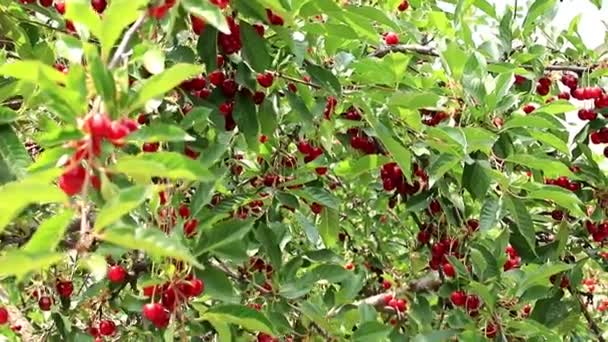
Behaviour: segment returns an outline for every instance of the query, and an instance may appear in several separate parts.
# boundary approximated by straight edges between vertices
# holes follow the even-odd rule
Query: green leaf
[[[560,130],[564,129],[562,125],[558,125],[558,124],[543,117],[533,113],[527,116],[521,115],[512,115],[510,119],[504,124],[503,129],[506,130],[511,128],[522,127],[532,128],[549,129],[553,129]]]
[[[115,115],[114,110],[114,104],[116,97],[115,81],[112,74],[105,66],[102,62],[97,52],[97,47],[89,46],[87,50],[87,60],[93,81],[97,92],[103,99],[107,109],[113,116]]]
[[[239,93],[237,96],[234,111],[234,119],[239,127],[239,131],[242,131],[245,136],[245,138],[250,149],[255,150],[259,142],[260,130],[260,125],[255,104],[251,100],[250,98],[243,94]]]
[[[22,249],[24,252],[33,253],[31,254],[46,252],[54,252],[58,244],[63,238],[64,234],[74,215],[74,211],[70,210],[66,210],[61,212],[42,222],[28,242]]]
[[[481,209],[479,221],[481,222],[479,228],[482,233],[493,228],[497,224],[498,220],[498,216],[500,209],[500,203],[498,199],[493,196],[488,195],[485,199]]]
[[[147,228],[141,227],[129,227],[125,226],[106,229],[102,234],[98,235],[100,239],[109,243],[125,248],[133,250],[140,250],[154,257],[170,257],[182,261],[188,262],[198,267],[201,267],[196,260],[190,253],[188,249],[174,236],[168,236],[158,228],[154,227]]]
[[[338,209],[339,205],[339,201],[335,196],[325,189],[320,187],[306,187],[302,189],[290,190],[291,193],[305,199],[309,202],[316,202],[330,208],[334,209]]]
[[[330,208],[324,208],[320,215],[320,221],[318,225],[319,233],[326,247],[329,248],[333,247],[337,241],[340,228],[338,211]]]
[[[339,81],[335,75],[331,72],[317,65],[310,63],[306,63],[306,71],[311,77],[314,82],[318,84],[337,95],[341,95],[341,85]]]
[[[212,267],[206,267],[204,270],[197,274],[202,279],[204,279],[205,285],[205,290],[204,294],[212,299],[230,302],[238,302],[240,298],[238,296],[232,284],[224,272]]]
[[[349,11],[370,19],[375,21],[378,23],[385,25],[389,27],[393,30],[397,32],[401,30],[398,24],[397,24],[390,18],[389,18],[385,12],[377,8],[369,6],[357,6],[349,5],[345,7]]]
[[[138,130],[127,136],[127,141],[148,142],[163,142],[186,141],[193,141],[196,139],[178,126],[156,122],[153,122],[148,125],[142,127]]]
[[[19,179],[23,178],[26,174],[27,168],[31,165],[32,161],[30,156],[14,130],[10,125],[4,125],[0,124],[0,163],[3,163],[7,166],[8,170],[13,177]]]
[[[249,220],[245,221],[234,219],[224,221],[204,229],[200,237],[196,250],[198,255],[206,252],[215,250],[219,248],[227,245],[233,242],[241,240],[252,228],[255,220]]]
[[[173,179],[183,179],[192,180],[211,181],[216,178],[210,171],[195,161],[181,154],[174,152],[157,152],[155,153],[145,153],[134,156],[123,155],[112,168],[113,171],[125,174],[135,178],[140,178],[163,177]]]
[[[182,0],[182,5],[186,11],[197,17],[201,18],[207,23],[216,28],[221,32],[226,34],[230,34],[230,29],[227,22],[226,18],[223,14],[221,10],[216,6],[207,1],[186,0]]]
[[[376,170],[381,166],[391,161],[385,156],[373,154],[364,156],[356,160],[349,159],[340,162],[335,166],[333,171],[340,177],[354,178],[359,176],[365,173]]]
[[[456,156],[449,154],[441,154],[431,165],[428,170],[429,175],[431,180],[430,179],[431,184],[435,183],[438,180],[442,178],[445,173],[451,170],[455,167],[461,163],[461,159]]]
[[[578,110],[576,106],[569,102],[564,100],[557,100],[559,101],[554,101],[544,105],[536,109],[535,112],[536,113],[559,114],[573,111]]]
[[[492,312],[495,304],[496,299],[491,290],[486,286],[478,282],[473,281],[469,283],[469,288],[471,288],[472,292],[478,295],[484,302],[487,308]]]
[[[381,123],[374,117],[367,115],[366,118],[371,125],[380,140],[397,163],[401,169],[405,177],[409,180],[411,179],[411,153],[396,140],[393,137],[391,132]]]
[[[66,79],[66,75],[53,68],[38,61],[32,60],[23,60],[19,61],[14,61],[10,63],[6,63],[0,66],[0,76],[12,77],[33,83],[37,83],[39,80],[41,75],[43,75],[48,79],[54,82],[61,83],[65,83]]]
[[[440,99],[439,95],[429,92],[398,92],[391,96],[389,103],[389,107],[401,107],[409,109],[417,109],[425,107],[435,107]]]
[[[471,195],[476,199],[482,199],[486,194],[491,182],[491,178],[488,173],[486,167],[481,164],[483,163],[476,161],[470,164],[465,163],[464,172],[463,171],[462,181],[464,188],[468,190]]]
[[[556,0],[535,0],[529,8],[525,18],[522,26],[523,36],[527,35],[536,27],[535,24],[537,20],[555,7]]]
[[[130,100],[129,111],[133,111],[143,106],[147,101],[158,97],[173,89],[184,81],[201,73],[203,69],[198,65],[188,64],[184,63],[180,63],[174,65],[160,74],[150,77],[143,85],[136,95]]]
[[[31,179],[26,178],[20,181],[8,183],[0,188],[0,198],[11,199],[0,201],[0,233],[23,209],[32,204],[42,204],[68,201],[66,196],[56,185],[50,185],[46,182],[32,177]]]
[[[555,135],[550,133],[532,130],[528,130],[528,131],[532,137],[546,145],[550,146],[567,155],[570,155],[570,151],[566,142],[559,138]]]
[[[538,265],[534,264],[528,266],[523,269],[525,276],[521,280],[517,287],[517,296],[521,296],[526,290],[534,286],[539,285],[548,284],[551,276],[571,269],[575,265],[561,263],[552,264]]]
[[[92,34],[100,38],[101,33],[102,25],[100,17],[94,10],[92,6],[90,1],[84,0],[65,0],[65,12],[64,16],[67,20],[71,20],[75,23],[79,23],[87,27]]]
[[[534,251],[536,243],[535,231],[532,219],[528,210],[523,202],[519,199],[509,195],[503,197],[503,202],[504,206],[510,214],[518,229],[521,235],[523,236],[531,250]]]
[[[154,75],[159,74],[165,70],[165,56],[163,52],[160,48],[156,47],[152,47],[145,52],[143,56],[143,64],[147,71]]]
[[[564,164],[558,160],[550,158],[543,156],[529,155],[523,154],[516,154],[508,157],[504,160],[506,161],[522,165],[533,169],[542,170],[545,174],[546,177],[555,178],[562,176],[572,177],[573,175],[569,168]]]
[[[207,72],[211,72],[217,68],[217,43],[218,31],[213,27],[206,27],[198,39],[196,49]]]
[[[569,210],[570,213],[576,215],[580,217],[585,215],[580,207],[583,204],[576,194],[570,191],[557,186],[544,186],[537,190],[531,191],[527,197],[542,200],[547,200],[552,201],[558,205],[565,208]]]
[[[265,253],[269,258],[275,270],[278,270],[282,263],[282,256],[280,248],[274,233],[267,225],[263,223],[259,223],[255,230],[256,239],[260,242]]]
[[[262,313],[243,305],[231,304],[227,304],[223,305],[215,305],[203,313],[201,317],[204,320],[227,322],[227,323],[236,325],[252,332],[263,332],[271,335],[275,333],[271,323]]]
[[[467,54],[454,42],[450,42],[447,46],[445,50],[440,53],[444,61],[447,66],[449,71],[452,78],[458,80],[461,78],[464,68],[465,64],[468,59]]]
[[[40,272],[59,262],[63,259],[63,254],[59,253],[51,253],[47,252],[37,253],[30,253],[23,251],[10,251],[0,257],[0,263],[3,265],[0,269],[0,277],[5,277],[16,276],[17,278],[21,278],[25,275],[31,272]]]
[[[313,115],[305,104],[300,97],[295,94],[291,92],[287,92],[286,94],[290,106],[293,111],[297,112],[304,125],[311,126],[314,119]]]
[[[0,107],[0,125],[2,125],[10,123],[18,119],[18,113],[7,107]]]
[[[94,230],[99,231],[111,224],[118,221],[123,216],[134,210],[141,205],[147,197],[149,197],[151,193],[151,189],[149,187],[141,186],[134,186],[129,188],[121,189],[118,194],[108,201],[100,211],[96,218]]]
[[[354,333],[353,332],[352,339],[354,341],[362,342],[375,341],[383,341],[388,337],[392,330],[392,328],[376,321],[369,321],[371,322],[366,322],[360,325]]]
[[[243,43],[243,51],[245,59],[254,70],[261,73],[269,69],[272,63],[272,59],[268,51],[266,40],[261,37],[253,28],[252,26],[245,22],[240,22],[239,25]]]
[[[451,330],[434,330],[428,333],[419,334],[415,336],[412,342],[437,342],[448,341],[458,332]]]
[[[124,28],[135,21],[141,14],[140,10],[147,4],[147,0],[114,0],[109,3],[107,8],[104,12],[99,39],[101,44],[103,60],[108,60],[116,42],[118,41]]]

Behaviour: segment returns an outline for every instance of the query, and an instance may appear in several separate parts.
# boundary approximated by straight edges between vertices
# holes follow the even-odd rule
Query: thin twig
[[[602,334],[602,330],[593,319],[587,310],[579,295],[573,290],[572,286],[568,286],[568,289],[571,295],[575,297],[580,306],[581,310],[591,329],[596,335],[599,342],[604,342],[606,341],[603,336]]]
[[[138,18],[132,26],[128,29],[123,38],[121,42],[115,52],[108,66],[110,69],[114,68],[119,61],[122,55],[125,51],[130,40],[137,30],[142,26],[148,16],[144,13]]]
[[[278,72],[274,74],[276,75],[276,76],[292,82],[297,83],[303,84],[311,87],[315,89],[319,89],[322,87],[318,85],[307,81],[289,76],[279,72]]]

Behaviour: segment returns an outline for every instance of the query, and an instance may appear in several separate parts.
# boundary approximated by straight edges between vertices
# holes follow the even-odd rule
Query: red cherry
[[[514,83],[517,85],[523,85],[527,80],[528,79],[520,75],[515,75],[514,78]]]
[[[466,303],[465,305],[468,311],[475,311],[480,308],[481,303],[480,298],[475,295],[467,295],[466,299]]]
[[[327,167],[317,167],[316,169],[315,167],[315,171],[319,176],[323,176],[327,173],[328,169]]]
[[[452,303],[456,306],[464,306],[466,302],[467,296],[465,292],[463,291],[455,291],[451,293],[450,299]]]
[[[608,145],[603,151],[603,155],[607,158],[608,158]]]
[[[100,334],[99,329],[95,326],[90,326],[87,328],[87,332],[93,337],[98,337]]]
[[[541,85],[543,84],[538,84],[540,85],[537,85],[536,90],[537,94],[542,95],[540,96],[545,96],[549,93],[550,89],[550,87],[546,86]]]
[[[557,221],[559,221],[563,220],[564,215],[563,211],[559,210],[553,210],[551,213],[552,218]]]
[[[72,281],[66,280],[68,281],[57,281],[56,285],[56,289],[59,295],[60,296],[64,298],[68,298],[72,295],[73,291],[73,285]]]
[[[102,320],[99,325],[99,329],[100,335],[105,336],[110,336],[114,334],[116,330],[116,326],[114,322],[110,320]]]
[[[388,306],[389,306],[395,309],[396,311],[397,303],[397,299],[393,298],[388,302]]]
[[[265,93],[260,91],[256,91],[253,95],[253,101],[256,105],[260,105],[265,99]]]
[[[402,12],[407,10],[409,8],[409,4],[408,0],[404,0],[399,4],[398,9],[398,10]]]
[[[210,83],[217,87],[218,86],[219,86],[224,82],[225,78],[223,71],[219,70],[215,70],[208,75]]]
[[[206,24],[204,20],[203,19],[193,15],[190,15],[191,20],[192,24],[192,28],[193,32],[197,35],[199,35],[204,31]]]
[[[192,219],[185,222],[183,227],[184,235],[189,238],[193,237],[197,232],[198,220],[194,219]]]
[[[266,9],[267,18],[271,25],[283,26],[284,25],[284,21],[282,17],[276,14],[271,10],[270,9]]]
[[[448,277],[454,277],[456,273],[454,267],[449,263],[444,263],[442,266],[443,273]]]
[[[575,99],[580,100],[584,100],[585,98],[585,92],[584,88],[574,88],[576,89],[571,89],[571,94]]]
[[[190,217],[191,213],[189,208],[188,205],[184,204],[181,204],[178,210],[178,212],[181,218],[185,219],[189,217]]]
[[[144,114],[139,114],[137,118],[137,120],[138,124],[143,125],[147,124],[149,123],[149,119],[148,115]]]
[[[395,45],[399,44],[399,37],[397,34],[393,32],[390,32],[385,35],[384,40],[387,45]]]
[[[418,233],[417,238],[418,242],[422,245],[429,243],[431,236],[431,232],[427,230],[422,230]]]
[[[531,113],[536,109],[534,105],[529,104],[525,106],[521,109],[527,114],[529,114]]]
[[[258,34],[260,37],[264,37],[265,29],[263,25],[259,24],[255,24],[253,25],[252,25],[254,29]]]
[[[108,270],[107,276],[109,281],[113,283],[121,283],[126,279],[127,273],[127,272],[124,267],[123,267],[119,265],[113,265],[115,266],[111,266]]]
[[[435,215],[441,212],[442,209],[440,203],[437,201],[439,200],[433,200],[429,205],[429,209],[431,213],[431,214]]]
[[[539,85],[541,85],[543,87],[547,87],[547,88],[551,86],[551,80],[547,77],[543,77],[538,80]]]
[[[111,132],[111,128],[112,122],[109,117],[105,114],[100,113],[96,113],[86,119],[84,126],[84,130],[89,133],[94,137],[99,137],[101,138],[108,137]]]
[[[288,86],[288,90],[293,93],[297,93],[297,89],[298,90],[295,84],[293,83],[289,83]]]
[[[561,79],[561,82],[572,90],[577,88],[578,79],[577,81],[577,77],[571,74],[564,74]]]
[[[186,295],[189,297],[196,297],[203,293],[205,287],[204,286],[204,282],[200,279],[196,278],[192,278],[194,279],[191,279],[188,287],[187,286],[187,291]]]
[[[184,154],[190,158],[191,159],[197,159],[200,154],[201,153],[197,151],[188,146],[185,146],[184,149]]]
[[[406,310],[407,306],[407,302],[403,299],[398,299],[393,307],[399,311],[399,312],[403,312]]]
[[[103,13],[106,8],[107,5],[106,0],[91,0],[91,4],[97,13]]]
[[[4,324],[8,323],[9,318],[9,314],[7,309],[4,307],[0,307],[0,325],[4,325]]]
[[[475,231],[479,229],[479,221],[475,219],[469,219],[467,222],[467,227],[468,227],[470,231]]]
[[[50,297],[46,296],[43,296],[38,300],[38,304],[39,308],[43,311],[49,311],[51,308],[52,304],[52,300]]]
[[[310,207],[311,211],[315,214],[320,214],[323,209],[323,206],[320,204],[316,202],[315,202],[310,205]]]
[[[54,3],[54,6],[58,13],[62,14],[61,15],[65,14],[65,2],[60,0]]]
[[[262,73],[258,74],[256,78],[261,87],[267,88],[271,87],[274,81],[274,77],[272,73],[268,72],[264,73]]]
[[[387,280],[383,280],[382,285],[382,287],[386,290],[390,289],[392,287],[392,283],[391,282]]]
[[[222,82],[221,87],[222,92],[225,96],[229,98],[233,98],[236,94],[238,90],[238,85],[235,80],[231,79],[227,79]]]
[[[144,305],[143,306],[142,311],[144,318],[152,322],[156,322],[162,319],[166,314],[166,310],[161,304],[157,303],[149,303]]]
[[[41,6],[48,8],[49,7],[53,4],[53,0],[40,0],[39,2]]]
[[[308,155],[311,154],[312,148],[312,147],[309,142],[308,142],[304,140],[300,140],[297,145],[298,150],[300,153]]]
[[[485,328],[485,336],[488,338],[492,338],[496,337],[498,329],[497,328],[495,324],[488,322]]]
[[[125,137],[129,134],[129,128],[118,121],[114,121],[111,125],[110,130],[107,136],[110,140],[112,140],[119,141]]]
[[[230,0],[209,0],[210,3],[222,9],[226,8],[228,5]]]
[[[144,143],[142,146],[142,151],[145,152],[150,153],[157,152],[160,146],[160,143],[156,142],[151,142],[153,143]]]
[[[568,100],[570,99],[570,94],[567,92],[561,92],[558,96],[559,99]]]
[[[385,294],[387,295],[384,295],[383,300],[384,304],[388,306],[391,301],[392,299],[393,301],[393,295],[389,294]]]
[[[77,165],[76,167],[73,167],[62,174],[59,179],[58,182],[59,187],[69,196],[74,196],[82,190],[85,180],[87,172],[85,168],[81,165]]]
[[[354,268],[354,264],[352,263],[349,263],[345,264],[344,268],[347,270],[353,270]]]
[[[260,135],[259,140],[259,142],[263,144],[267,142],[268,141],[268,137],[265,135]]]

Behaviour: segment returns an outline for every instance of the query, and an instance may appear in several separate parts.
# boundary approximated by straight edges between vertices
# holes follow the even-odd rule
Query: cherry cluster
[[[414,167],[413,175],[419,179],[413,180],[412,184],[408,183],[402,171],[396,162],[392,162],[383,165],[380,171],[380,176],[382,180],[384,191],[390,192],[396,189],[398,193],[403,196],[412,195],[423,189],[428,180],[428,176],[425,171],[420,168],[417,164]]]
[[[431,259],[429,262],[429,267],[434,270],[438,270],[440,266],[445,275],[449,277],[455,277],[455,270],[451,264],[449,263],[448,256],[451,255],[457,258],[462,257],[458,251],[459,244],[458,240],[449,238],[444,238],[431,246]]]
[[[305,140],[300,140],[297,145],[298,151],[303,154],[305,155],[304,160],[305,164],[313,161],[319,157],[324,153],[322,148],[321,147],[313,146],[309,141]]]
[[[521,259],[518,253],[515,249],[515,248],[510,245],[508,245],[505,250],[507,254],[508,258],[504,265],[503,266],[504,271],[507,271],[512,269],[519,268],[521,263]]]
[[[608,222],[594,223],[590,221],[586,221],[585,224],[586,229],[590,235],[591,235],[594,242],[596,242],[600,243],[607,239],[608,237]]]
[[[160,227],[164,232],[168,233],[173,229],[177,222],[177,214],[184,220],[183,229],[184,236],[188,238],[192,238],[196,235],[199,222],[196,218],[191,218],[191,212],[189,206],[185,203],[180,204],[177,213],[174,207],[170,206],[166,206],[168,202],[167,193],[164,191],[159,191],[159,202],[162,207],[158,211]]]
[[[272,265],[266,263],[262,258],[255,256],[249,258],[249,260],[247,264],[241,267],[238,267],[238,270],[242,277],[249,279],[253,278],[252,277],[252,273],[257,273],[255,272],[263,273],[266,280],[261,286],[262,290],[259,291],[266,293],[272,292],[273,288],[270,280],[273,274],[274,270]]]
[[[452,304],[458,307],[462,307],[466,309],[470,316],[474,317],[479,314],[479,309],[481,306],[481,301],[479,297],[472,294],[467,294],[465,291],[459,290],[451,293],[450,300]]]
[[[570,180],[567,176],[562,176],[556,179],[547,179],[545,180],[545,184],[551,185],[555,185],[574,192],[580,190],[581,186],[580,183],[571,181]]]
[[[384,305],[392,308],[397,312],[405,312],[407,309],[408,304],[406,299],[399,299],[395,298],[392,294],[385,294],[383,298]]]
[[[171,315],[179,305],[186,302],[190,299],[198,296],[202,294],[205,286],[203,280],[199,279],[195,276],[191,274],[185,278],[168,282],[162,285],[157,285],[144,287],[143,292],[144,296],[151,298],[153,302],[144,305],[142,309],[143,316],[158,328],[163,328],[167,327],[170,321]]]
[[[124,138],[129,134],[138,129],[138,124],[133,120],[125,118],[119,120],[111,121],[107,114],[96,113],[86,117],[83,121],[82,129],[88,136],[78,141],[74,141],[70,144],[77,150],[70,159],[64,166],[65,170],[58,180],[58,185],[67,195],[72,196],[82,191],[87,178],[88,172],[82,164],[83,160],[90,160],[94,157],[98,157],[101,153],[101,145],[103,140],[107,140],[118,147],[124,145]],[[100,183],[99,179],[95,174],[89,177],[91,185],[98,189],[100,188]]]
[[[97,325],[93,323],[89,325],[88,332],[91,336],[96,338],[96,342],[99,338],[100,342],[102,336],[113,336],[115,333],[117,328],[115,323],[111,320],[107,319],[99,320],[99,324]]]
[[[443,111],[439,111],[424,109],[420,109],[419,111],[422,117],[422,123],[428,126],[436,126],[440,123],[448,119],[449,119],[449,115],[447,113]]]

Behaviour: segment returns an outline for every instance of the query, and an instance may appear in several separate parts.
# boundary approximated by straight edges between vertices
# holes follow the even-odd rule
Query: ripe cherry
[[[284,24],[284,19],[280,16],[275,13],[271,10],[270,9],[266,9],[267,18],[271,25],[283,26]]]
[[[268,140],[268,136],[264,135],[260,135],[259,140],[259,142],[263,144],[267,142]]]
[[[260,91],[256,91],[253,95],[252,100],[253,98],[253,102],[257,105],[259,105],[263,103],[266,95],[265,94],[265,93]]]
[[[435,215],[441,212],[442,209],[440,204],[438,200],[433,200],[429,205],[429,209],[431,213],[431,214]]]
[[[315,202],[310,205],[310,207],[311,211],[315,214],[320,214],[322,212],[323,208],[324,207],[320,204],[316,202]]]
[[[194,219],[192,219],[185,222],[183,227],[184,235],[189,238],[193,237],[197,232],[198,220]]]
[[[145,152],[150,153],[157,152],[160,147],[160,143],[158,142],[153,142],[149,143],[144,143],[142,146],[142,151]]]
[[[99,325],[99,331],[100,335],[105,336],[110,336],[114,334],[116,330],[116,326],[114,322],[111,320],[102,320]]]
[[[383,280],[382,285],[383,289],[386,290],[390,289],[392,287],[392,283],[391,282],[387,280]]]
[[[442,266],[443,273],[448,277],[454,277],[456,273],[454,267],[449,263],[444,263]]]
[[[417,238],[418,242],[422,245],[424,245],[430,242],[431,236],[431,232],[428,230],[422,230],[418,233]]]
[[[293,83],[289,83],[288,86],[288,90],[293,93],[297,93],[297,89],[298,90],[295,84]]]
[[[319,176],[323,176],[327,173],[328,169],[327,167],[317,167],[316,169],[315,167],[315,171]]]
[[[407,302],[403,299],[399,299],[396,301],[396,305],[393,307],[400,312],[404,312],[407,308]]]
[[[463,291],[455,291],[451,293],[450,298],[451,302],[456,306],[461,306],[461,307],[465,305],[467,298],[467,294]]]
[[[107,5],[106,0],[92,0],[91,3],[92,7],[94,8],[96,12],[100,14],[103,13],[106,8]]]
[[[108,280],[113,283],[121,283],[125,280],[127,275],[127,270],[126,272],[125,268],[120,265],[116,265],[109,267],[107,275]]]
[[[193,32],[197,35],[199,35],[204,31],[206,24],[204,20],[203,19],[193,15],[191,15],[192,28]]]
[[[205,286],[204,287],[204,282],[200,279],[193,277],[189,282],[189,286],[187,287],[187,291],[186,295],[189,297],[196,297],[203,293]]]
[[[53,0],[40,0],[39,2],[41,6],[48,8],[49,7],[53,4]]]
[[[39,300],[38,299],[38,304],[39,308],[43,311],[48,311],[51,309],[52,303],[52,299],[48,296],[41,296]]]
[[[271,87],[274,81],[274,77],[272,73],[268,72],[264,73],[262,73],[258,74],[256,78],[261,87],[267,88]]]
[[[181,204],[178,210],[178,212],[181,218],[185,219],[189,217],[190,217],[191,213],[189,208],[187,204]]]
[[[216,71],[211,72],[208,77],[209,77],[209,82],[215,86],[217,87],[222,85],[221,84],[224,82],[225,78],[225,75],[223,71],[219,70],[214,70]]]
[[[398,10],[402,12],[407,10],[409,8],[409,4],[408,0],[404,0],[399,4],[398,9]]]
[[[72,295],[73,291],[73,285],[72,281],[66,280],[64,281],[57,281],[56,285],[56,289],[59,295],[60,296],[64,298],[68,298]]]
[[[522,109],[526,114],[530,114],[531,113],[536,109],[534,105],[528,104],[529,105],[525,105]]]
[[[9,314],[7,309],[4,307],[0,307],[0,325],[4,325],[4,324],[8,323],[9,318]]]
[[[65,14],[65,2],[62,0],[58,0],[60,1],[55,1],[54,6],[58,13],[62,14],[61,15]]]
[[[387,294],[383,296],[383,300],[384,304],[388,306],[389,304],[393,299],[393,295],[391,294]]]
[[[468,311],[474,311],[478,310],[481,304],[481,302],[478,296],[474,295],[467,295],[466,299],[466,303],[465,305]]]
[[[387,45],[395,45],[399,44],[399,36],[394,32],[390,32],[385,35],[384,40]]]
[[[345,264],[344,268],[347,270],[353,270],[354,268],[354,264],[349,262],[350,263]]]
[[[485,328],[485,336],[488,338],[492,338],[496,337],[498,329],[497,329],[496,325],[490,322],[488,322]]]
[[[563,211],[559,210],[553,210],[551,213],[552,218],[557,221],[561,221],[563,219],[564,215]]]
[[[62,174],[58,181],[59,187],[69,196],[74,196],[82,190],[85,181],[86,175],[86,170],[82,165],[78,165],[66,171]]]

